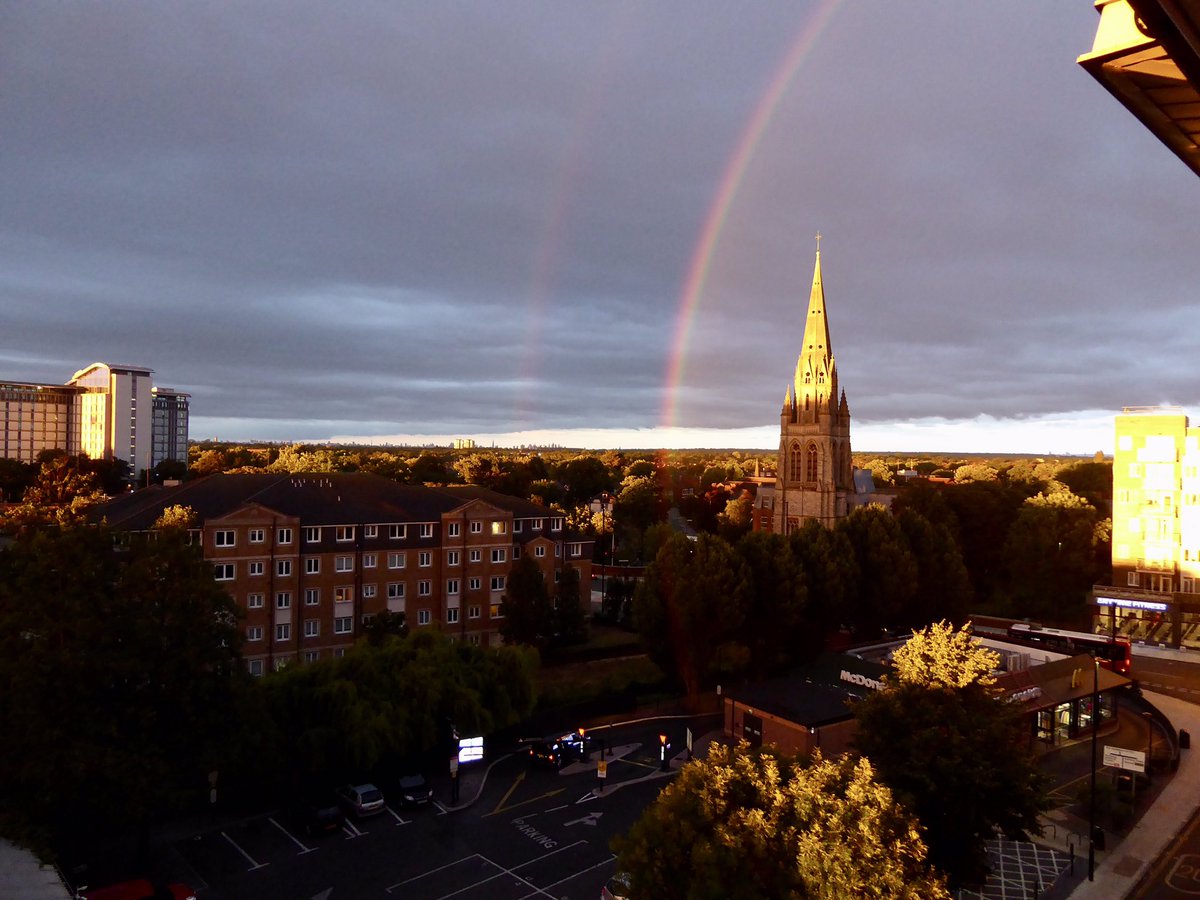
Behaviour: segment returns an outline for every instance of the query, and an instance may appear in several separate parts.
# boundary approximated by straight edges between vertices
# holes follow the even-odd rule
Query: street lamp
[[[1145,769],[1145,773],[1148,786],[1152,780],[1151,767],[1153,728],[1152,715],[1148,710],[1141,713],[1145,720],[1147,728],[1147,745]]]
[[[1093,656],[1092,728],[1091,743],[1091,757],[1089,822],[1088,881],[1094,881],[1095,863],[1096,826],[1095,822],[1096,794],[1097,742],[1097,736],[1099,721],[1099,698],[1098,681],[1099,659]]]

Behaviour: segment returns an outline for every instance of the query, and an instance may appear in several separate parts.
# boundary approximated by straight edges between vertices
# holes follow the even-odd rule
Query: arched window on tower
[[[805,481],[814,482],[818,480],[819,464],[818,448],[814,443],[810,443],[805,454]]]
[[[801,471],[801,450],[800,446],[797,442],[793,442],[790,448],[789,457],[789,481],[795,481],[799,480]]]

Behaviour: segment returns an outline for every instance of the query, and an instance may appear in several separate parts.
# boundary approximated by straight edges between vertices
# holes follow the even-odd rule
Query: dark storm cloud
[[[208,419],[228,437],[319,439],[330,434],[451,433],[656,425],[660,420],[687,273],[723,176],[772,78],[817,5],[684,3],[173,4],[116,2],[101,4],[17,4],[0,10],[0,301],[0,378],[59,381],[95,359],[152,366],[157,382],[191,392],[199,437]],[[820,229],[834,350],[856,422],[1035,415],[1199,398],[1186,370],[1200,262],[1190,215],[1200,184],[1073,62],[1089,45],[1098,18],[1089,5],[841,3],[786,90],[747,167],[706,271],[675,404],[678,425],[736,428],[773,424],[796,359],[812,270],[812,234]]]

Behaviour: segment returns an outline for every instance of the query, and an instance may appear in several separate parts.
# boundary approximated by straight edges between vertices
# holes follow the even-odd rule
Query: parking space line
[[[298,839],[272,817],[268,817],[268,821],[273,825],[299,847],[301,852],[297,855],[303,855],[316,849],[307,847]]]
[[[552,889],[564,883],[598,868],[610,865],[616,861],[616,855],[612,855],[609,859],[602,861],[577,872],[567,877],[546,886],[546,890]],[[534,896],[534,894],[527,894],[519,900],[528,900],[528,898]]]
[[[438,801],[434,800],[433,805],[439,810],[439,814],[444,816],[448,812],[446,808]]]
[[[502,870],[501,874],[507,873],[533,890],[534,894],[539,894],[552,899],[550,900],[560,900],[552,894],[538,887],[520,876],[515,874],[516,869],[504,869],[501,866]],[[480,854],[480,858],[492,865],[498,866],[498,864]],[[439,900],[446,900],[447,897],[454,895],[447,895]],[[454,893],[462,893],[460,891]],[[500,877],[498,875],[493,877]],[[532,894],[528,896],[534,896]],[[515,867],[520,868],[521,866]]]
[[[410,822],[405,820],[398,814],[389,806],[385,806],[385,809],[395,817],[397,825],[401,825],[410,824]]]
[[[361,831],[347,818],[343,822],[343,831],[348,830],[350,833],[347,839],[351,839],[362,836],[366,833]]]
[[[252,871],[269,865],[269,863],[258,863],[225,832],[222,830],[221,834],[230,845],[245,859],[252,865],[248,871]]]
[[[438,867],[409,878],[385,888],[385,892],[390,893],[395,889],[437,873],[456,866],[475,858],[482,858],[477,854],[471,854],[453,862]]]

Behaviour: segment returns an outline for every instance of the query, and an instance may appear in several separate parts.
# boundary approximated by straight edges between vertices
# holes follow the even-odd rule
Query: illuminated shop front
[[[1003,689],[1007,702],[1020,704],[1027,718],[1031,747],[1052,746],[1090,735],[1097,720],[1097,712],[1093,704],[1094,694],[1099,693],[1098,718],[1100,727],[1115,718],[1117,698],[1120,691],[1129,689],[1132,680],[1107,669],[1094,666],[1092,656],[1080,655],[1001,675],[996,683]]]
[[[1177,648],[1200,649],[1200,595],[1181,591],[1166,593],[1141,590],[1125,590],[1104,586],[1095,590],[1092,597],[1094,630],[1098,633],[1127,637],[1134,643],[1159,644]]]

